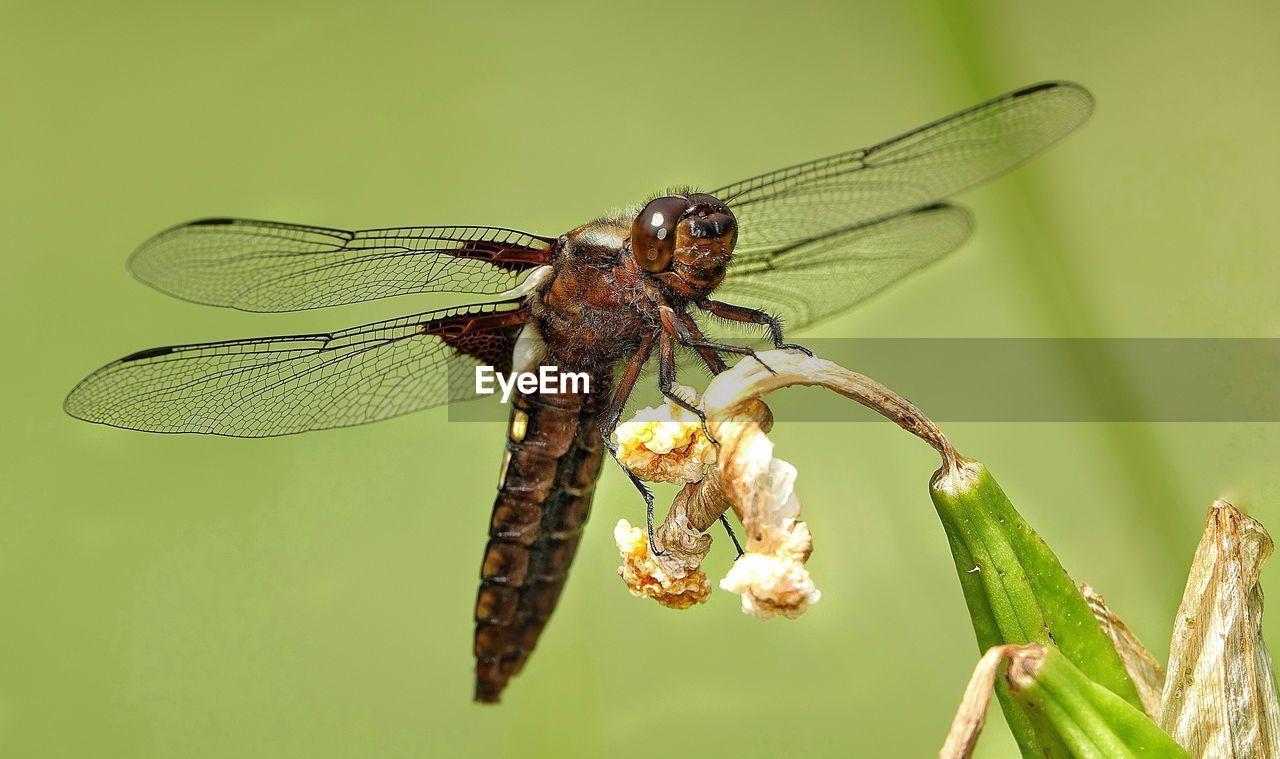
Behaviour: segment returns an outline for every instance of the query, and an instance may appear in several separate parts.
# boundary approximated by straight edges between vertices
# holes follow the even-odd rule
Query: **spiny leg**
[[[716,351],[710,348],[696,347],[696,351],[713,374],[719,374],[727,369],[727,365]],[[708,342],[693,317],[683,312],[678,314],[678,318],[694,341]],[[718,519],[723,526],[736,551],[737,558],[741,558],[745,552],[730,523],[726,514],[722,513]]]
[[[699,418],[703,432],[711,443],[718,446],[718,442],[708,428],[706,413],[672,391],[676,373],[675,349],[672,337],[679,341],[682,336],[690,336],[688,325],[684,323],[676,313],[669,306],[661,306],[659,313],[664,328],[660,336],[659,388],[664,395],[678,405],[694,414]],[[714,359],[714,363],[704,355],[704,359],[715,372],[717,365],[722,372],[726,365],[713,350],[707,349]]]
[[[737,552],[737,558],[741,558],[745,553],[725,514],[721,513],[719,520],[724,527]]]
[[[659,387],[663,394],[677,404],[697,415],[701,420],[704,433],[713,444],[718,444],[707,428],[705,412],[689,403],[673,392],[673,387],[676,372],[675,345],[672,335],[664,330],[659,338]],[[738,559],[745,554],[726,516],[722,513],[719,518],[736,550]],[[719,365],[721,372],[726,367],[717,354],[711,353],[714,359]],[[706,361],[713,371],[717,371],[710,360]]]
[[[706,417],[704,412],[674,391],[674,385],[676,373],[675,343],[670,333],[663,331],[659,337],[659,374],[658,383],[660,392],[675,404],[699,417],[703,424],[705,432]]]
[[[772,368],[759,358],[755,350],[749,347],[710,341],[692,334],[685,323],[678,319],[669,307],[664,306],[659,310],[664,325],[675,337],[678,343],[683,346],[696,349],[707,349],[711,351],[750,356],[771,372]]]
[[[714,376],[718,375],[727,369],[727,365],[717,352],[708,348],[695,348],[694,349]],[[694,319],[689,314],[681,312],[677,316],[688,332],[696,340],[705,341],[706,339]]]
[[[773,344],[775,349],[791,349],[800,351],[812,357],[812,352],[800,345],[783,342],[782,324],[781,320],[761,310],[744,307],[704,298],[694,302],[698,307],[712,314],[728,320],[762,325],[767,329],[769,338]]]
[[[629,397],[652,351],[655,335],[651,332],[644,336],[633,357],[629,360],[618,381],[613,399],[600,417],[600,431],[606,447],[614,459],[643,497],[646,504],[646,519],[647,533],[651,552],[656,556],[663,556],[666,552],[659,551],[655,541],[654,518],[655,511],[653,495],[646,485],[628,468],[617,458],[618,447],[611,437],[618,424]]]
[[[705,413],[672,391],[676,367],[672,334],[683,344],[695,349],[713,373],[718,374],[728,368],[717,351],[733,352],[751,356],[759,360],[751,349],[707,341],[692,318],[684,313],[676,315],[672,309],[664,306],[661,311],[662,323],[669,329],[660,332],[659,386],[664,395],[682,407],[699,417],[705,434],[712,443],[717,443],[707,427]],[[650,550],[656,556],[667,555],[657,548],[654,527],[655,508],[653,495],[646,485],[617,458],[618,446],[611,440],[628,399],[652,351],[654,332],[645,335],[632,358],[627,364],[616,386],[614,398],[601,416],[601,434],[607,449],[643,497],[646,504],[646,524]],[[719,518],[735,548],[738,558],[744,555],[744,551],[726,516],[722,514]]]
[[[695,351],[700,357],[713,375],[717,375],[727,370],[728,366],[715,350],[703,347],[696,347]],[[694,319],[687,312],[679,312],[676,316],[689,335],[696,341],[707,341]],[[705,418],[701,418],[703,431],[711,442],[718,445],[716,440],[709,430]],[[731,536],[734,540],[736,546],[736,539],[731,532]]]
[[[652,351],[655,333],[649,332],[644,335],[632,358],[628,361],[615,386],[614,396],[600,417],[600,427],[606,445],[615,455],[617,447],[613,442],[611,436],[618,424],[630,395]]]

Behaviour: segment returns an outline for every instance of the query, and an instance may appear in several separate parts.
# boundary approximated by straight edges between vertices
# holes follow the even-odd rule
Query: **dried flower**
[[[618,429],[619,460],[641,479],[686,484],[654,538],[665,555],[653,557],[629,525],[621,524],[615,536],[624,562],[619,571],[634,595],[650,595],[669,605],[685,608],[702,599],[686,602],[684,580],[702,575],[698,567],[711,542],[704,532],[726,511],[733,508],[747,531],[747,550],[719,585],[742,595],[744,612],[765,620],[779,614],[793,619],[821,598],[804,564],[812,550],[812,536],[800,517],[800,503],[794,492],[796,468],[773,456],[773,445],[767,436],[773,415],[760,399],[767,392],[793,384],[823,385],[872,407],[935,443],[943,440],[940,433],[909,404],[875,382],[823,360],[792,351],[772,351],[761,355],[769,368],[754,360],[745,360],[713,379],[701,404],[719,449],[710,444],[696,415],[669,401],[664,407],[643,409]],[[694,397],[692,391],[681,387],[682,396]]]
[[[620,520],[614,530],[615,542],[624,561],[618,572],[634,596],[655,598],[662,605],[672,608],[684,609],[706,600],[710,593],[710,586],[706,575],[698,569],[688,569],[683,572],[664,565],[650,553],[645,529],[631,526],[626,520]]]
[[[647,481],[683,484],[700,481],[704,476],[706,464],[716,461],[716,448],[707,438],[698,417],[686,409],[669,400],[664,406],[639,409],[631,420],[618,426],[617,433],[619,447],[618,460],[639,477]],[[676,392],[686,397],[697,399],[691,388],[677,387]]]
[[[811,540],[807,526],[800,522],[777,554],[747,552],[735,563],[720,584],[722,589],[741,594],[743,612],[760,619],[768,619],[779,614],[792,619],[801,615],[810,605],[818,602],[821,597],[803,563],[811,550]]]

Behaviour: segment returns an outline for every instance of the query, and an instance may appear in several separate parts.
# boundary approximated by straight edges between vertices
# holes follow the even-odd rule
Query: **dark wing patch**
[[[104,366],[82,381],[65,400],[67,413],[87,421],[143,431],[200,433],[240,437],[264,437],[371,422],[474,396],[474,366],[487,363],[509,372],[512,350],[527,313],[517,301],[435,311],[328,333],[260,338],[148,349]]]
[[[250,311],[279,312],[325,307],[414,293],[435,292],[499,294],[517,285],[531,269],[551,262],[554,239],[503,228],[487,227],[407,227],[353,231],[243,219],[218,218],[198,221],[168,229],[143,244],[130,259],[130,270],[140,279],[166,293],[192,301]]]
[[[176,348],[165,346],[167,347],[161,347],[146,349],[139,351],[119,359],[119,362],[124,363],[165,355],[173,352]]]

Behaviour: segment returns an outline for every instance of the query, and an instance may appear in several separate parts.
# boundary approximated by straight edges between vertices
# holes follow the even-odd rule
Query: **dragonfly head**
[[[681,294],[690,297],[700,297],[710,294],[723,279],[737,239],[736,219],[727,205],[709,194],[692,193],[659,197],[649,202],[632,223],[630,249],[638,265],[653,274]]]

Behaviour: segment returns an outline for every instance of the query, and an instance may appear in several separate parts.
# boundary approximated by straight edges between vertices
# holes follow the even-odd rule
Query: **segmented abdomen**
[[[595,420],[601,404],[608,401],[609,376],[592,376],[590,394],[517,395],[513,402],[508,438],[483,564],[475,611],[476,701],[497,702],[509,679],[523,668],[558,600],[589,511],[605,448]]]

